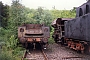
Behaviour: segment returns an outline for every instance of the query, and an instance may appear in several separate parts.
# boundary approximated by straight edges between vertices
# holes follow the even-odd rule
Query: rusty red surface
[[[58,18],[54,20],[51,24],[51,25],[60,24],[61,20],[62,21],[72,20],[74,18]]]

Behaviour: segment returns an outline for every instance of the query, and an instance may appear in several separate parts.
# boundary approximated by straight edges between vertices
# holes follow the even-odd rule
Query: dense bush
[[[0,60],[15,60],[12,55],[8,52],[3,51],[1,52],[0,53]]]

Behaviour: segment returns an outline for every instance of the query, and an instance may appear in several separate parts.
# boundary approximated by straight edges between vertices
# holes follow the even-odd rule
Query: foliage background
[[[54,43],[54,41],[51,36],[52,36],[54,30],[53,29],[51,26],[52,21],[58,18],[74,18],[76,14],[75,12],[75,8],[74,8],[71,10],[56,10],[55,8],[51,10],[47,10],[42,8],[43,7],[38,7],[38,9],[30,9],[22,5],[19,1],[20,0],[12,0],[12,4],[11,6],[5,5],[1,2],[0,3],[0,60],[11,60],[9,59],[14,60],[21,60],[21,58],[23,54],[25,49],[21,47],[19,47],[18,43],[17,32],[18,26],[22,25],[24,23],[28,23],[37,24],[35,23],[40,24],[45,23],[46,25],[50,27],[50,36],[49,43]]]

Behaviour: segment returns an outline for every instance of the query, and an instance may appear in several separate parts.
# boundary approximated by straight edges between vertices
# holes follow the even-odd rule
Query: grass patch
[[[55,43],[54,39],[51,37],[50,37],[48,41],[48,43],[51,43],[49,44]]]

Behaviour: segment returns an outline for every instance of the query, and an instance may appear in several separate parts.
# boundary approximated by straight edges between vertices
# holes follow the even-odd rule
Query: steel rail
[[[45,59],[45,60],[49,60],[48,59],[44,51],[43,50],[42,48],[41,51]]]
[[[21,60],[28,59],[34,59],[32,58],[26,58],[28,53],[29,52],[25,51],[23,56]],[[48,60],[48,59],[44,51],[42,50],[44,49],[41,49],[41,53],[43,56],[44,60]]]

